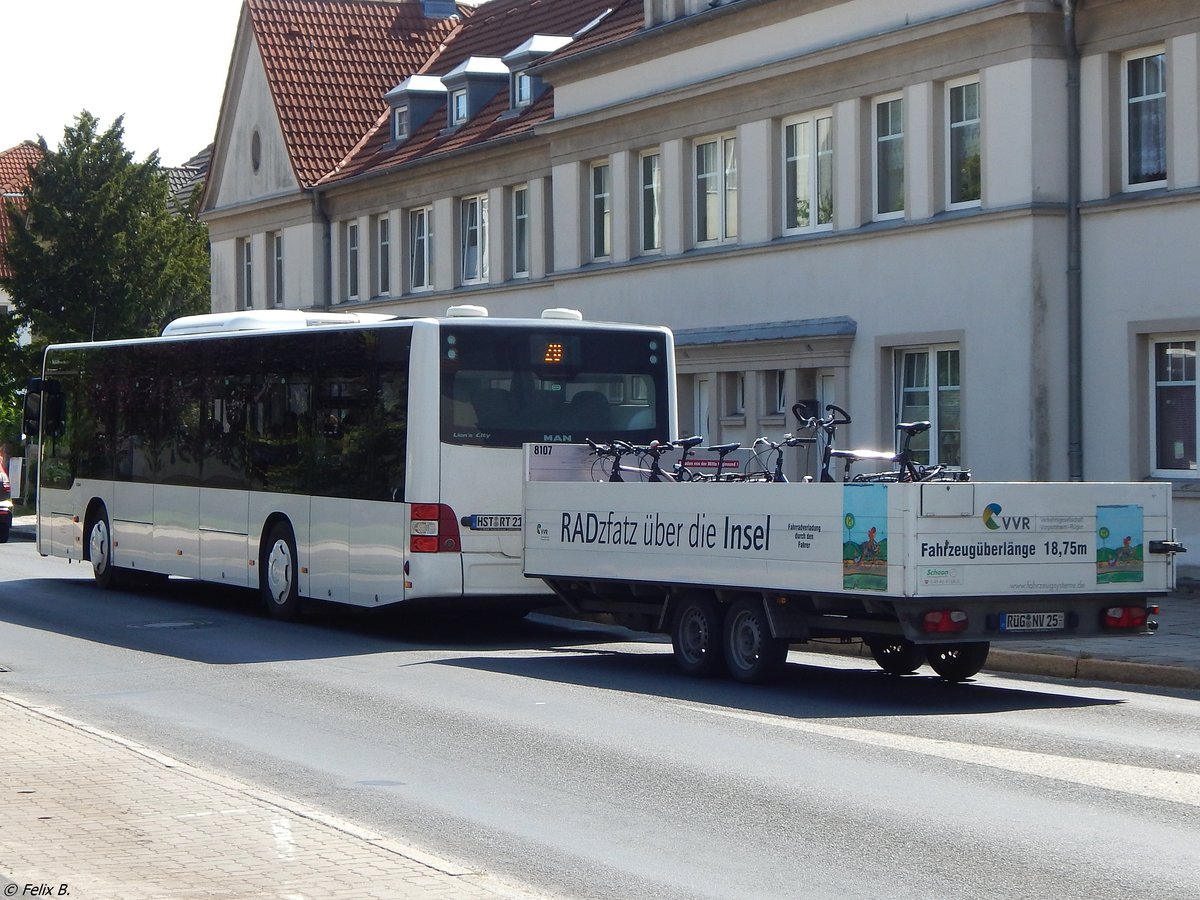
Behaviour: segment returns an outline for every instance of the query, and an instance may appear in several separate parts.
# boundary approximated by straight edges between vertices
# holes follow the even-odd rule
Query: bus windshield
[[[527,442],[570,442],[623,440],[644,443],[668,434],[669,424],[666,350],[664,335],[650,331],[517,326],[488,328],[443,326],[441,356],[442,440],[452,444],[516,448]]]

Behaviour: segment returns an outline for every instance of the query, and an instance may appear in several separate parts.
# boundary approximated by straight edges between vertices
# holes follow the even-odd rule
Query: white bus
[[[177,576],[258,589],[273,616],[295,619],[305,597],[371,608],[413,600],[529,608],[551,598],[544,584],[521,576],[522,443],[620,439],[637,443],[676,437],[673,339],[666,328],[587,322],[574,310],[547,310],[540,319],[491,319],[481,307],[454,307],[445,318],[400,318],[277,311],[205,315],[176,320],[158,338],[49,346],[41,379],[30,384],[26,433],[40,442],[37,545],[40,554],[90,561],[97,583],[109,587],[127,576]]]

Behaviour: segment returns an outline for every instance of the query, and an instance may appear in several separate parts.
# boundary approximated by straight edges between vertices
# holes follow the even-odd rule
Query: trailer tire
[[[746,597],[733,603],[725,618],[724,646],[726,663],[732,677],[739,682],[760,684],[775,680],[781,675],[786,661],[788,646],[785,640],[774,637],[761,597]]]
[[[874,661],[888,674],[899,676],[912,674],[926,662],[926,654],[924,649],[903,638],[872,639],[866,642]]]
[[[713,595],[698,593],[683,596],[678,600],[671,631],[675,662],[679,669],[688,675],[696,677],[711,677],[721,673],[724,666],[724,660],[721,646],[722,640],[724,611]]]
[[[928,647],[926,651],[927,661],[937,674],[947,681],[963,681],[976,675],[984,666],[990,649],[989,642],[972,642]]]

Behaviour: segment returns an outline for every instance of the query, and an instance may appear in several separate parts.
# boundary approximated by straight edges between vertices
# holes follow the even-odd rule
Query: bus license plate
[[[1065,628],[1065,612],[1026,612],[1004,614],[1000,616],[1000,630],[1007,632],[1031,632],[1061,630]]]
[[[471,530],[494,531],[520,531],[522,527],[522,515],[472,515],[469,526]]]

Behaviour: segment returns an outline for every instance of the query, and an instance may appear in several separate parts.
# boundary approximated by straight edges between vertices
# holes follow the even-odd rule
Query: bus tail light
[[[454,512],[447,504],[424,504],[418,503],[412,505],[410,511],[410,553],[461,552],[458,522]]]
[[[1145,628],[1149,614],[1147,608],[1140,606],[1118,606],[1104,609],[1102,615],[1102,625],[1105,629],[1114,630],[1139,630]]]
[[[935,634],[956,633],[965,631],[968,627],[968,614],[961,610],[935,610],[924,613],[921,620],[921,629],[926,633]]]

